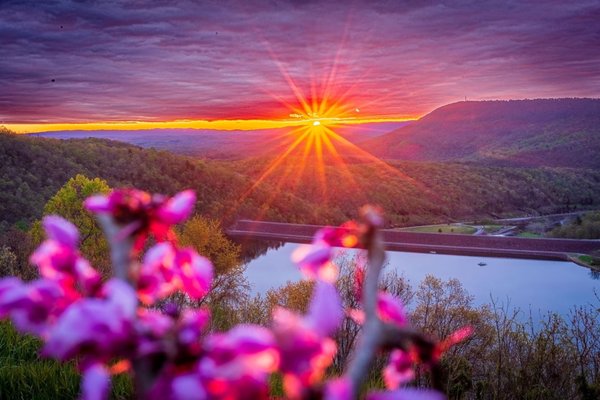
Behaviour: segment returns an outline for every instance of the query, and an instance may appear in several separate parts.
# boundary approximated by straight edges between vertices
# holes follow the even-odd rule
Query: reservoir
[[[541,313],[553,312],[565,316],[574,306],[593,305],[600,308],[600,301],[596,296],[600,296],[600,282],[598,275],[587,269],[570,262],[523,259],[517,259],[414,253],[387,251],[388,264],[384,271],[395,270],[409,281],[414,290],[427,275],[432,275],[445,281],[452,278],[458,279],[466,290],[473,296],[475,305],[489,304],[492,297],[497,300],[497,304],[509,302],[511,308],[519,308],[523,313],[529,315],[530,309],[534,318]],[[248,262],[246,272],[253,294],[259,293],[263,294],[270,289],[277,289],[288,282],[294,282],[302,279],[300,272],[290,259],[292,253],[300,244],[286,243],[282,247],[268,249],[266,253]],[[340,249],[339,252],[349,252],[350,257],[360,250],[350,250]]]

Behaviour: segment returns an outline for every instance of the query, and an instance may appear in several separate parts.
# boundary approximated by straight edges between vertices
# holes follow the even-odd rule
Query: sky
[[[417,118],[442,105],[466,99],[473,100],[600,96],[600,1],[463,1],[441,2],[409,1],[177,1],[71,1],[0,1],[0,124],[95,123],[104,121],[287,120],[316,111],[352,118]]]

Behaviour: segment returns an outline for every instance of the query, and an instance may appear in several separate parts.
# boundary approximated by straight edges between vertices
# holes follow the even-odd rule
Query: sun
[[[357,168],[370,164],[387,173],[398,176],[408,184],[418,184],[413,179],[353,143],[350,136],[363,129],[360,124],[371,122],[382,122],[382,119],[365,117],[365,110],[374,107],[375,100],[366,101],[361,95],[360,82],[355,82],[347,86],[340,84],[338,64],[340,60],[336,55],[329,72],[320,77],[312,76],[306,81],[299,85],[289,72],[284,64],[272,53],[273,60],[287,84],[292,96],[285,98],[277,94],[264,91],[281,104],[289,117],[290,128],[264,144],[273,154],[264,167],[256,170],[253,181],[233,207],[239,207],[246,198],[264,183],[268,183],[270,194],[261,207],[264,214],[278,195],[298,193],[302,196],[308,193],[324,207],[333,199],[340,198],[333,193],[343,188],[344,192],[353,193],[354,199],[361,198],[368,202],[367,194],[356,178]]]

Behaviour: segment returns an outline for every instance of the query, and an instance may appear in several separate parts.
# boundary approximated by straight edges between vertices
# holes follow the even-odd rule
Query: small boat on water
[[[481,266],[485,266],[488,265],[484,262],[479,262],[478,265]]]

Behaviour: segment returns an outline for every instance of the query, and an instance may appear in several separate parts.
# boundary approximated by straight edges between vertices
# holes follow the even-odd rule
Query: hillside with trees
[[[495,167],[461,163],[396,162],[383,167],[381,163],[354,163],[343,168],[333,164],[325,164],[322,168],[313,160],[307,160],[300,171],[296,158],[290,158],[281,163],[275,173],[269,174],[255,184],[268,168],[273,159],[261,158],[232,161],[200,160],[153,149],[145,149],[114,141],[96,139],[62,140],[5,134],[0,135],[0,229],[5,230],[16,224],[25,227],[41,217],[46,203],[65,183],[78,174],[106,180],[110,187],[133,186],[153,192],[172,194],[185,188],[194,188],[198,194],[197,213],[220,220],[224,227],[239,218],[259,218],[267,220],[322,224],[336,224],[355,217],[356,210],[366,202],[380,204],[387,212],[389,226],[403,226],[451,221],[474,218],[557,212],[596,208],[600,192],[600,171],[564,168],[535,168]]]
[[[439,108],[411,124],[381,136],[361,143],[363,147],[375,155],[387,159],[441,161],[477,161],[495,165],[572,167],[591,168],[600,167],[600,159],[596,156],[600,150],[600,99],[538,99],[532,100],[489,101],[469,101],[453,103]]]

